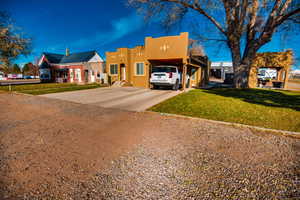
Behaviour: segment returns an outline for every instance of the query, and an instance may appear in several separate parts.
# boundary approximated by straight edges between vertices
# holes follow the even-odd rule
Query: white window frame
[[[145,62],[135,62],[134,65],[135,72],[135,76],[145,76]],[[143,65],[143,74],[137,74],[137,65],[142,63]]]
[[[113,64],[109,64],[109,74],[113,76],[119,75],[118,74],[118,66],[120,66],[116,63],[111,63]],[[116,73],[112,74],[111,72],[111,68],[112,66],[116,66]]]

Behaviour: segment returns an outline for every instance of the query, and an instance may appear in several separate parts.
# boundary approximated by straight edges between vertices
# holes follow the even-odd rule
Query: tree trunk
[[[237,88],[249,88],[249,76],[251,68],[252,63],[256,56],[256,52],[255,48],[246,50],[247,54],[242,57],[244,58],[240,58],[240,52],[234,51],[232,51],[233,68],[234,74],[234,87]]]
[[[249,86],[248,82],[249,80],[249,72],[250,67],[246,65],[241,63],[237,63],[233,62],[234,78],[234,87],[237,88],[248,88]]]

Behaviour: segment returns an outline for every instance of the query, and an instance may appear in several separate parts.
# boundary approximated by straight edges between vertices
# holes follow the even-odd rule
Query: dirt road
[[[300,197],[300,169],[300,140],[268,134],[264,134],[208,122],[169,117],[156,114],[130,112],[39,97],[0,93],[0,199],[183,199],[288,199]]]

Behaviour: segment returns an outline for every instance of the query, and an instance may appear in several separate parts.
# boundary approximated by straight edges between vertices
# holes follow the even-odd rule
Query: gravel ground
[[[286,137],[256,132],[252,130],[231,127],[210,122],[177,118],[148,113],[137,113],[103,108],[44,98],[0,93],[0,199],[159,199],[300,199],[300,140]]]

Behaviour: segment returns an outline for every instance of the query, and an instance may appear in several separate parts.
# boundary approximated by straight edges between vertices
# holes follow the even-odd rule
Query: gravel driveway
[[[124,110],[133,111],[143,111],[150,107],[159,103],[167,99],[177,95],[181,93],[181,91],[163,90],[153,90],[141,88],[129,87],[108,87],[106,88],[99,88],[95,89],[85,90],[70,92],[57,93],[41,95],[45,97],[52,98],[85,104],[108,108],[116,108]]]
[[[0,93],[0,199],[143,199],[300,199],[300,140],[217,124],[205,121],[170,117],[151,113],[133,112],[104,108],[35,96],[30,96]]]

